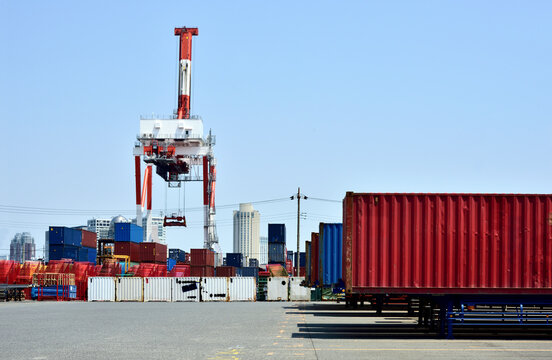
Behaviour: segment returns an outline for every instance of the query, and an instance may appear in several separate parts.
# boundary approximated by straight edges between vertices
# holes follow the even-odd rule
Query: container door
[[[308,287],[301,286],[301,283],[306,279],[303,277],[291,277],[289,280],[289,293],[290,301],[310,301],[310,288]]]
[[[288,277],[269,277],[267,280],[267,297],[269,301],[288,301]]]
[[[133,301],[138,302],[143,301],[143,278],[137,277],[131,278],[117,278],[116,283],[116,301]]]
[[[88,277],[88,301],[115,301],[115,278],[111,277]]]
[[[228,278],[224,277],[203,277],[201,283],[201,301],[209,302],[214,301],[228,301]]]
[[[172,278],[172,301],[181,302],[200,302],[200,286],[201,286],[199,277],[180,277],[178,278]]]
[[[171,301],[172,291],[172,279],[164,277],[147,277],[143,279],[144,283],[144,301],[167,301],[165,302]]]
[[[256,279],[253,277],[232,277],[228,279],[228,285],[229,301],[256,301]]]

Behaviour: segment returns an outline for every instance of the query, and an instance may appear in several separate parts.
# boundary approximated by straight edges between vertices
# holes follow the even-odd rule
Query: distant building
[[[260,213],[256,210],[254,210],[252,204],[248,203],[246,204],[240,204],[239,210],[233,212],[233,228],[234,232],[233,237],[233,253],[240,253],[244,255],[244,263],[248,265],[249,259],[255,258],[260,261]]]
[[[93,219],[87,221],[87,230],[93,232],[97,233],[97,239],[105,239],[109,238],[109,233],[111,221],[111,219],[99,219],[93,218]]]
[[[34,259],[36,255],[35,250],[35,244],[34,239],[29,232],[24,232],[22,233],[17,233],[12,240],[10,244],[10,260],[13,260],[22,263],[28,260]]]
[[[8,260],[8,255],[0,255],[0,260]]]
[[[166,244],[166,230],[164,226],[164,217],[162,216],[157,217],[152,215],[152,238],[153,240],[162,244]],[[147,237],[147,219],[145,216],[142,221],[144,236],[143,241],[146,242],[147,240],[146,235]],[[135,217],[132,221],[135,225],[137,222]],[[157,228],[157,232],[155,235],[155,228]],[[157,239],[155,238],[157,234]]]
[[[260,238],[260,248],[259,263],[262,264],[268,264],[268,237],[263,236],[261,237]]]

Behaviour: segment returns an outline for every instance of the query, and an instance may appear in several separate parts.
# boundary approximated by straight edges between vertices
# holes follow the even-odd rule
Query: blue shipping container
[[[79,247],[74,246],[64,245],[53,244],[49,243],[49,259],[51,260],[72,259],[79,262]]]
[[[273,263],[278,263],[285,264],[286,259],[285,252],[285,244],[281,243],[269,243],[268,246],[268,262],[272,264]]]
[[[299,263],[299,267],[305,267],[306,265],[306,256],[305,252],[301,252],[300,254]],[[293,259],[293,265],[295,268],[296,264],[297,258],[297,253],[293,254],[295,255]],[[288,253],[289,255],[289,252]]]
[[[258,268],[259,266],[259,260],[255,258],[251,259],[249,259],[249,267],[254,267]]]
[[[286,242],[286,231],[285,224],[268,224],[268,242],[271,243],[281,243],[285,244]]]
[[[320,245],[319,248],[319,278],[323,286],[329,286],[334,284],[338,284],[339,280],[342,279],[342,229],[343,227],[341,223],[328,224],[324,223],[320,223],[319,232]]]
[[[167,261],[167,271],[170,272],[176,264],[177,260],[170,258],[168,258]]]
[[[76,285],[67,285],[61,286],[52,286],[42,287],[41,296],[56,296],[56,288],[57,290],[58,296],[69,296],[69,298],[76,298]],[[31,290],[31,297],[35,300],[38,296],[38,292],[39,288],[34,286]]]
[[[178,262],[183,262],[183,264],[186,260],[186,252],[180,249],[169,249],[169,258],[176,260]]]
[[[229,266],[233,266],[239,268],[243,266],[243,255],[240,253],[227,253],[226,260],[226,265]]]
[[[60,245],[81,246],[82,240],[82,234],[80,230],[66,227],[57,227],[51,226],[49,229],[49,244]]]
[[[141,243],[143,240],[143,228],[134,224],[130,223],[115,223],[114,228],[115,226],[114,241],[119,242],[128,242]]]
[[[290,250],[288,250],[287,253],[287,260],[288,260],[292,261],[295,266],[294,257],[294,252]]]
[[[88,250],[88,256],[86,261],[96,264],[97,254],[97,250],[94,248],[82,248]]]
[[[78,261],[85,262],[89,261],[88,260],[88,248],[82,247],[81,246],[78,250]]]
[[[236,270],[239,270],[240,276],[245,277],[254,277],[258,279],[259,274],[259,270],[258,267],[245,267]]]

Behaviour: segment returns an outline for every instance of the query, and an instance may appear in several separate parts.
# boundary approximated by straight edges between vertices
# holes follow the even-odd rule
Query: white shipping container
[[[115,277],[89,277],[88,280],[88,290],[87,288],[88,296],[88,301],[115,301]]]
[[[228,278],[224,277],[203,277],[201,280],[201,301],[209,302],[212,301],[228,301]]]
[[[134,301],[139,302],[143,301],[143,278],[139,277],[121,277],[116,279],[116,301]]]
[[[178,278],[170,278],[172,281],[172,301],[179,302],[200,302],[200,285],[201,277],[180,277]]]
[[[267,277],[267,301],[288,301],[288,289],[289,277]]]
[[[309,287],[305,287],[300,285],[305,279],[304,277],[290,277],[289,282],[289,297],[290,301],[310,301],[310,296],[311,290]]]
[[[173,283],[172,278],[164,277],[144,277],[144,302],[151,301],[162,301],[169,302],[171,301],[172,283]]]
[[[257,288],[256,283],[256,277],[230,277],[228,280],[228,287],[229,301],[256,301],[256,292]]]

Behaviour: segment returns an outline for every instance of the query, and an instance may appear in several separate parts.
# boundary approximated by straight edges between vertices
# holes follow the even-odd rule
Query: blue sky
[[[341,200],[346,192],[463,192],[550,193],[552,62],[550,2],[481,1],[303,2],[141,2],[0,2],[0,117],[4,135],[0,209],[0,255],[7,254],[10,240],[16,232],[31,231],[41,248],[48,225],[80,225],[90,218],[134,214],[133,143],[138,132],[140,115],[170,114],[176,106],[177,42],[172,30],[176,26],[196,26],[200,29],[193,46],[192,113],[202,115],[206,129],[212,128],[217,137],[217,205],[287,198],[301,186],[303,194],[316,198]],[[202,246],[201,184],[188,184],[185,195],[189,228],[169,231],[169,246],[186,249]],[[254,205],[262,214],[262,234],[267,235],[267,222],[286,222],[290,249],[296,246],[296,203],[288,200]],[[303,204],[302,241],[323,221],[341,221],[341,204],[307,199]],[[237,205],[220,207],[217,213],[219,239],[224,251],[232,251],[232,211]],[[165,209],[165,188],[159,177],[154,178],[154,209]],[[178,207],[178,191],[167,192],[168,208]],[[16,213],[5,206],[29,207]]]

